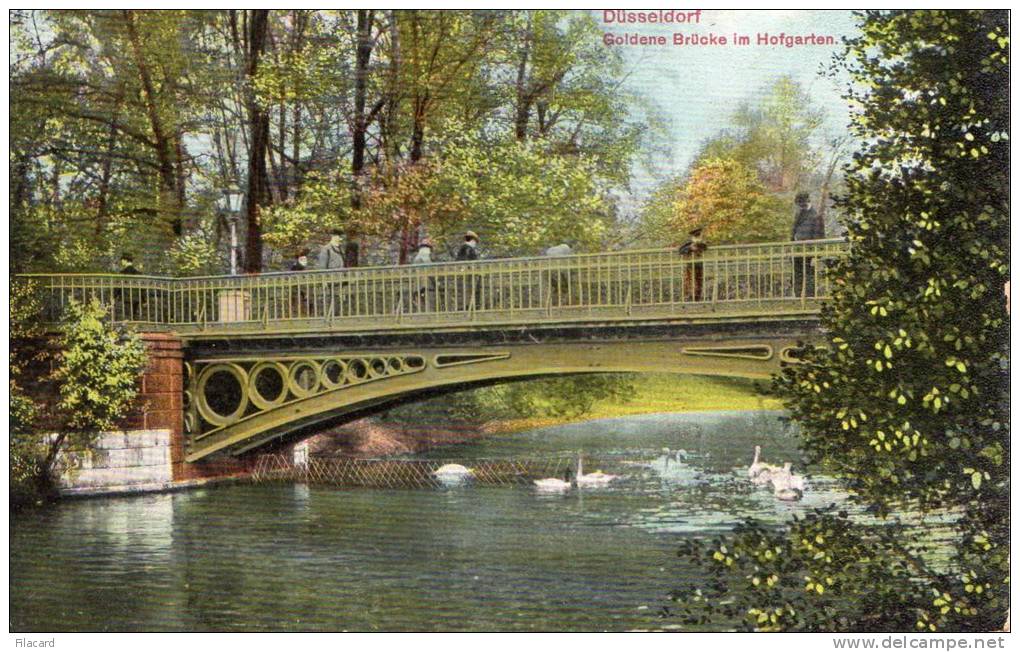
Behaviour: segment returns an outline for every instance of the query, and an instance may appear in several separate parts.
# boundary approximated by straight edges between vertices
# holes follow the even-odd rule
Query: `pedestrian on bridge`
[[[330,241],[320,249],[318,256],[318,268],[324,270],[340,270],[344,268],[344,253],[341,244],[343,233],[340,229],[333,229],[330,234]],[[344,301],[344,289],[347,284],[333,278],[333,275],[327,275],[323,281],[323,297],[325,304],[325,315],[330,316],[342,314]]]
[[[344,269],[344,261],[343,250],[341,243],[343,232],[338,229],[331,230],[329,242],[321,248],[318,257],[318,267],[325,270]]]
[[[414,280],[415,286],[412,291],[415,299],[414,309],[419,312],[423,311],[427,312],[431,311],[436,291],[436,279],[430,275],[415,275]],[[429,265],[436,261],[432,260],[433,242],[427,237],[421,240],[416,254],[412,261],[411,265]]]
[[[457,286],[461,309],[465,311],[481,308],[481,301],[482,277],[478,275],[465,275],[458,281]],[[479,260],[478,246],[479,240],[478,235],[473,231],[469,230],[464,233],[464,242],[456,253],[456,260],[467,262]]]
[[[464,242],[458,250],[456,256],[456,261],[472,261],[479,259],[478,248],[478,235],[473,231],[467,230],[464,235]]]
[[[824,223],[822,219],[811,205],[809,193],[799,192],[795,198],[796,210],[791,239],[797,241],[824,239],[825,235]],[[794,270],[794,292],[796,297],[813,297],[815,293],[815,269],[813,256],[793,256]]]
[[[708,245],[702,240],[703,227],[699,226],[689,232],[689,239],[679,247],[678,252],[686,261],[684,265],[683,288],[684,301],[700,302],[703,300],[704,268],[701,259]]]
[[[563,305],[571,304],[571,294],[572,280],[569,271],[562,268],[549,270],[549,295],[546,302],[546,308]],[[545,257],[557,258],[571,256],[574,252],[568,243],[561,243],[548,248],[544,252]]]
[[[307,288],[305,287],[306,279],[296,281],[291,287],[291,318],[303,318],[311,315],[312,311]],[[289,269],[292,272],[302,272],[309,271],[308,249],[302,249],[297,252],[293,263]]]
[[[297,272],[308,271],[309,267],[308,254],[309,253],[308,249],[302,249],[297,252],[294,262],[288,270],[292,272]]]
[[[118,272],[119,274],[134,275],[138,275],[142,273],[135,267],[133,256],[128,253],[123,253],[120,260],[120,268]]]
[[[142,293],[141,289],[134,290],[130,288],[127,289],[127,301],[124,300],[124,290],[119,288],[114,291],[114,301],[120,313],[120,319],[126,321],[134,321],[140,319]],[[127,252],[121,254],[119,274],[126,275],[141,275],[140,270],[135,266],[133,256]]]

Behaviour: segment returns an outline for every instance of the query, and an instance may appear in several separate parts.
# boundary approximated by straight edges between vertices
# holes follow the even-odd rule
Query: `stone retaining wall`
[[[168,429],[102,432],[90,450],[70,449],[61,454],[58,463],[62,469],[59,479],[61,493],[66,495],[154,491],[169,488],[174,480],[171,453],[172,434]]]

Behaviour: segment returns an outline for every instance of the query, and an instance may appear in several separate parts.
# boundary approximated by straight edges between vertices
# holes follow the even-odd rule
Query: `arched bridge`
[[[477,384],[557,374],[605,372],[671,372],[768,378],[801,342],[817,339],[819,303],[829,295],[828,267],[849,249],[843,240],[716,246],[693,258],[668,249],[407,266],[222,277],[174,278],[104,274],[25,275],[42,296],[47,319],[56,324],[67,302],[94,296],[109,307],[113,318],[148,332],[170,332],[183,339],[185,354],[184,417],[187,461],[194,462],[215,454],[240,454],[285,436],[303,433],[318,425],[360,415],[394,402]]]

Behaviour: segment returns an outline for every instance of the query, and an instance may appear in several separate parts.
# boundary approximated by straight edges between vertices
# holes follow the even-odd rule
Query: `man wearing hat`
[[[474,232],[469,230],[464,233],[464,242],[458,250],[456,256],[456,261],[466,261],[477,260],[479,257],[477,249],[478,243],[478,235]]]
[[[571,289],[575,284],[572,280],[570,272],[562,268],[558,269],[550,267],[548,271],[549,282],[548,284],[549,290],[546,302],[547,307],[570,304],[572,302]],[[544,256],[556,258],[569,256],[573,255],[573,250],[568,243],[562,243],[548,248],[544,251]]]
[[[137,275],[142,273],[135,267],[133,257],[130,253],[123,253],[120,260],[120,268],[118,274]]]
[[[330,232],[330,241],[321,248],[318,255],[318,268],[328,270],[344,268],[344,258],[341,243],[343,232],[338,229],[335,229]]]
[[[473,307],[480,308],[481,276],[472,275],[462,279],[457,286],[462,310],[467,310]],[[456,261],[475,261],[479,259],[478,246],[478,235],[469,229],[464,235],[464,242],[456,252]]]
[[[434,262],[432,258],[433,245],[432,240],[426,237],[420,241],[416,255],[412,260],[412,265],[427,264]]]
[[[305,280],[291,287],[291,317],[303,317],[310,316],[311,312],[311,307],[304,284]],[[308,263],[308,249],[302,249],[296,252],[295,258],[293,263],[289,269],[292,272],[303,272],[309,270]]]
[[[435,293],[436,285],[435,279],[431,277],[419,276],[415,282],[417,289],[414,295],[416,300],[415,305],[418,310],[430,311],[432,303],[429,296]],[[432,240],[426,237],[421,240],[418,247],[418,250],[411,263],[413,265],[428,265],[435,262],[432,258],[433,245]]]
[[[811,205],[809,194],[805,192],[799,192],[794,199],[797,207],[793,226],[791,240],[797,241],[823,239],[825,235],[824,224],[822,219]],[[812,297],[815,293],[815,281],[814,262],[812,257],[804,256],[795,256],[793,260],[794,266],[794,294],[799,297],[803,296]]]
[[[119,288],[114,291],[114,298],[116,303],[120,305],[121,319],[132,320],[140,317],[140,290],[138,293],[128,290],[129,301],[123,301],[124,297],[123,291]],[[120,256],[120,265],[119,274],[128,275],[138,275],[142,274],[134,264],[133,256],[129,253],[125,252]]]
[[[344,268],[344,254],[341,242],[343,231],[334,228],[330,233],[330,241],[321,248],[318,255],[318,268],[324,270],[339,270]],[[347,284],[329,280],[324,278],[323,294],[326,304],[325,314],[340,314],[342,305],[342,288]]]
[[[703,264],[700,259],[707,247],[702,238],[703,227],[699,226],[689,232],[689,239],[679,247],[678,252],[681,256],[690,261],[684,264],[684,300],[698,302],[703,301],[703,289],[704,273]]]

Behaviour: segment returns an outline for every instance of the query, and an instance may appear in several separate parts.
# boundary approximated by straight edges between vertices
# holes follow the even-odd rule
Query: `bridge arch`
[[[467,386],[558,375],[625,372],[717,375],[767,379],[789,358],[789,352],[800,341],[788,335],[732,338],[635,340],[599,342],[558,341],[458,347],[419,347],[384,350],[327,350],[309,353],[220,357],[192,361],[187,390],[194,398],[186,421],[190,428],[187,461],[194,462],[216,454],[241,454],[321,422],[337,422],[347,415],[353,418],[375,408],[429,392],[442,393]],[[214,380],[226,373],[234,376],[234,386],[244,392],[244,396],[224,405]],[[267,375],[276,378],[272,383],[262,382]]]

